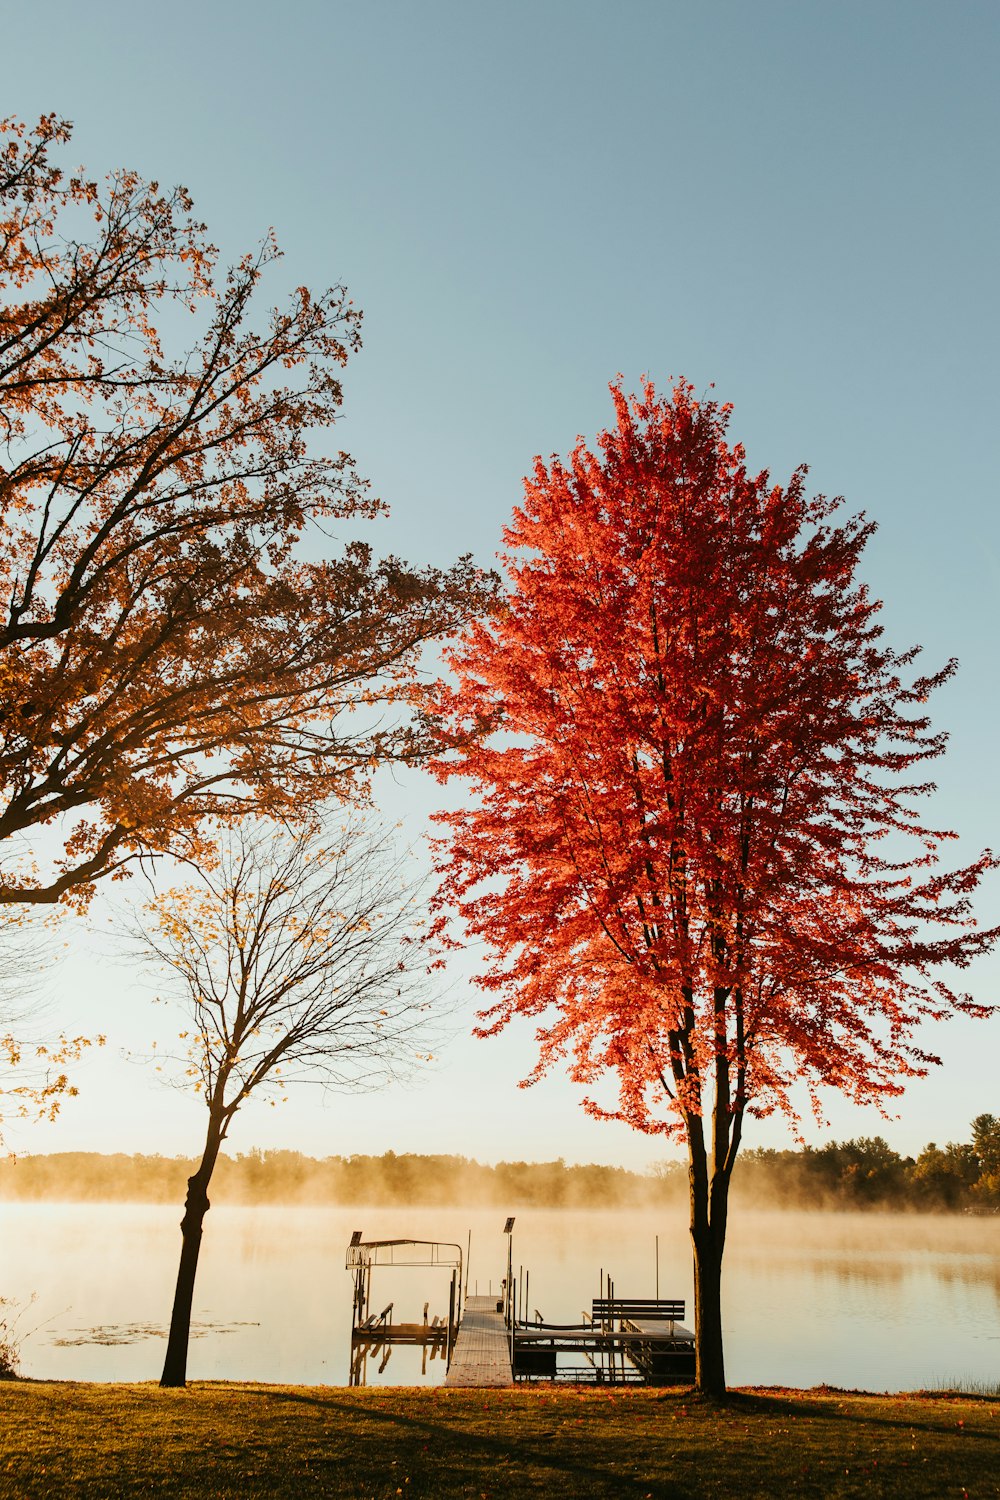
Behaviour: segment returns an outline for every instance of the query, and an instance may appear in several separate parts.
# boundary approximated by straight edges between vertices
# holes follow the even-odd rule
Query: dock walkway
[[[502,1315],[496,1311],[496,1296],[469,1296],[466,1301],[452,1354],[450,1369],[445,1381],[446,1387],[507,1387],[513,1385],[508,1338]]]

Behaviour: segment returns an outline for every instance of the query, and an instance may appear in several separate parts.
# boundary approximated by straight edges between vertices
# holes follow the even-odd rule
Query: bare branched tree
[[[377,1087],[428,1054],[430,1010],[418,897],[400,878],[398,857],[388,834],[363,830],[357,812],[336,828],[295,834],[264,822],[226,830],[220,835],[218,863],[201,873],[197,884],[167,892],[149,903],[139,938],[149,959],[172,975],[174,993],[188,1014],[190,1029],[180,1035],[186,1050],[181,1073],[206,1100],[208,1120],[203,1157],[189,1181],[182,1228],[182,1251],[161,1385],[184,1386],[194,1284],[211,1175],[237,1110],[252,1093],[310,1077],[338,1090]]]

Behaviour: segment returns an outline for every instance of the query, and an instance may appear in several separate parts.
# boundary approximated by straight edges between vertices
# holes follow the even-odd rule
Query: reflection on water
[[[724,1307],[728,1378],[732,1384],[830,1385],[883,1390],[931,1387],[946,1379],[991,1382],[1000,1378],[1000,1223],[995,1219],[845,1214],[768,1213],[737,1208],[733,1213],[726,1261]],[[400,1236],[470,1242],[469,1292],[498,1290],[507,1266],[502,1210],[233,1208],[212,1207],[202,1246],[189,1377],[346,1384],[349,1376],[352,1278],[343,1266],[351,1231],[362,1227],[366,1238]],[[159,1206],[3,1204],[2,1295],[23,1303],[36,1291],[22,1348],[23,1374],[64,1379],[138,1380],[158,1378],[180,1243],[177,1209]],[[518,1210],[513,1237],[514,1274],[521,1280],[524,1310],[553,1322],[577,1321],[610,1272],[618,1295],[692,1298],[692,1279],[683,1210],[655,1214]],[[371,1306],[393,1303],[395,1320],[416,1322],[447,1314],[450,1270],[420,1267],[374,1272]],[[367,1380],[398,1384],[438,1383],[445,1365],[421,1348],[396,1347],[381,1369],[369,1358]]]

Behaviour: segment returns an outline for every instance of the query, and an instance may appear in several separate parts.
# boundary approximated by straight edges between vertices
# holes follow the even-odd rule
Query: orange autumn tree
[[[259,314],[254,299],[277,250],[271,238],[224,273],[184,190],[165,191],[129,171],[100,184],[65,172],[58,162],[71,128],[51,115],[31,129],[13,120],[0,125],[0,903],[86,901],[95,881],[160,851],[198,858],[205,820],[263,813],[288,818],[366,778],[374,765],[418,750],[409,714],[419,647],[467,615],[483,588],[466,562],[444,572],[377,560],[348,530],[379,512],[346,453],[317,446],[341,406],[340,370],[359,342],[360,315],[341,286],[315,296],[300,286],[285,305]]]
[[[899,654],[883,643],[878,606],[855,576],[871,523],[837,519],[838,502],[805,495],[803,469],[785,487],[747,472],[742,448],[726,441],[729,410],[680,383],[662,400],[648,383],[638,400],[612,388],[617,421],[592,453],[581,440],[568,461],[537,462],[505,537],[509,591],[500,613],[467,629],[449,659],[455,678],[439,686],[440,729],[451,749],[437,762],[440,777],[465,777],[474,793],[465,808],[447,815],[439,900],[494,957],[478,982],[495,997],[480,1034],[491,1035],[519,1015],[536,1019],[541,1055],[533,1077],[565,1058],[575,1081],[617,1080],[617,1108],[587,1099],[591,1113],[685,1141],[688,1155],[699,1388],[715,1395],[725,1389],[720,1293],[729,1188],[746,1116],[796,1115],[795,1086],[839,1088],[860,1104],[881,1103],[936,1061],[919,1046],[916,1028],[926,1019],[988,1010],[940,977],[942,966],[963,967],[998,936],[975,928],[969,901],[992,856],[947,874],[937,860],[948,833],[928,826],[917,809],[931,789],[921,770],[945,748],[923,705],[954,668],[914,677],[916,649]]]
[[[6,1134],[9,1122],[53,1121],[65,1100],[78,1094],[67,1070],[92,1044],[103,1045],[105,1038],[71,1037],[49,1031],[40,997],[40,977],[52,960],[50,912],[39,923],[35,912],[25,907],[0,906],[0,1152],[10,1149]]]
[[[53,1043],[26,1043],[13,1033],[0,1034],[0,1066],[14,1075],[12,1082],[0,1086],[0,1149],[4,1144],[3,1128],[8,1118],[50,1122],[55,1119],[65,1099],[75,1097],[78,1092],[64,1068],[80,1060],[83,1050],[93,1045],[95,1038],[61,1036]],[[98,1037],[95,1042],[100,1046],[106,1038]]]

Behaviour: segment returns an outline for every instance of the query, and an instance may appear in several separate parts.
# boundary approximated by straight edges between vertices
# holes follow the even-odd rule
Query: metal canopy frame
[[[360,1240],[360,1232],[356,1232],[346,1251],[345,1270],[368,1270],[376,1266],[436,1266],[458,1268],[460,1284],[463,1262],[462,1248],[458,1243],[407,1239],[390,1239],[365,1242]]]

